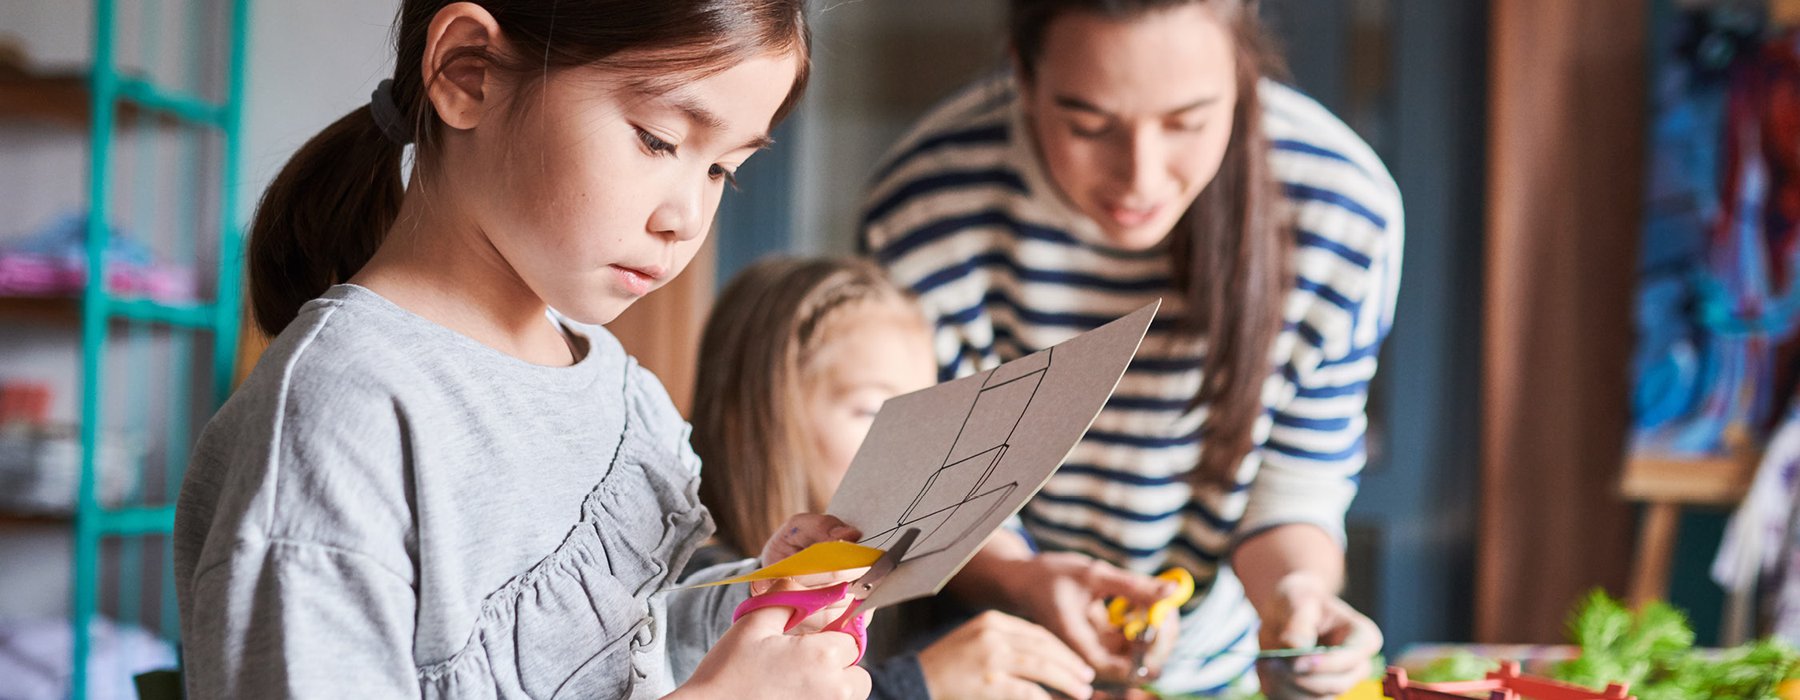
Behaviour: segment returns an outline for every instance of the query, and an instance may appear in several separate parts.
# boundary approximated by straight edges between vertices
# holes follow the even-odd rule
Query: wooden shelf
[[[89,124],[90,99],[85,76],[71,73],[44,75],[0,71],[0,118],[44,122],[71,128],[84,128]]]
[[[9,527],[34,526],[66,526],[72,524],[74,515],[63,513],[10,513],[0,512],[0,528]]]
[[[1628,457],[1621,483],[1621,491],[1628,500],[1691,505],[1734,506],[1741,501],[1752,483],[1761,458],[1761,451],[1741,446],[1725,455],[1711,456],[1691,456],[1660,454],[1634,454]]]
[[[0,296],[0,318],[21,319],[64,324],[79,324],[81,320],[82,305],[80,299],[75,297],[50,297]]]
[[[71,129],[86,130],[90,125],[91,98],[86,74],[76,72],[63,72],[42,74],[21,72],[0,67],[0,121],[34,122]],[[120,100],[116,117],[122,125],[128,125],[144,111],[130,100]],[[156,120],[163,126],[176,126],[178,121],[165,115]]]

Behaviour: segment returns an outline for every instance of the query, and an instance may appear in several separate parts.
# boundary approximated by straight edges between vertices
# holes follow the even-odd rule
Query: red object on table
[[[1508,661],[1502,663],[1498,670],[1489,672],[1485,680],[1438,683],[1414,683],[1409,680],[1404,669],[1397,667],[1389,667],[1383,686],[1384,693],[1394,700],[1467,700],[1478,697],[1469,693],[1487,693],[1486,700],[1636,700],[1628,692],[1628,684],[1615,683],[1600,691],[1521,674],[1518,662]]]

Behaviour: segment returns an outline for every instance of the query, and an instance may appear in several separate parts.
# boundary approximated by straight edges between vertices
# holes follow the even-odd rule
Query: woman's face
[[[790,54],[759,56],[702,79],[685,81],[673,90],[653,94],[631,87],[615,72],[593,67],[556,72],[534,92],[522,93],[526,104],[508,129],[477,130],[478,162],[490,165],[471,176],[462,193],[474,199],[486,240],[524,284],[549,305],[579,321],[603,324],[681,272],[699,249],[732,173],[768,142],[767,128],[794,81],[799,59]]]
[[[1067,202],[1098,224],[1111,246],[1138,251],[1158,245],[1219,170],[1230,137],[1237,98],[1235,50],[1230,31],[1204,3],[1191,3],[1121,21],[1083,12],[1064,13],[1049,24],[1032,80],[1020,82],[1036,145],[1053,181]]]
[[[837,489],[882,404],[890,398],[934,385],[936,373],[929,337],[917,312],[894,301],[861,302],[835,311],[820,332],[825,340],[803,370],[805,434],[811,440],[815,462],[809,466],[810,487],[820,500],[814,507],[823,508]]]

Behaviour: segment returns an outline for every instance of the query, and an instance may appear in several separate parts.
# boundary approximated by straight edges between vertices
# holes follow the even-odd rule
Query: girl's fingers
[[[1088,698],[1092,693],[1091,677],[1084,677],[1084,673],[1088,673],[1086,664],[1079,664],[1077,668],[1065,667],[1041,658],[1032,657],[1024,653],[1011,654],[1009,668],[1011,675],[1055,690],[1063,695],[1073,698]]]
[[[1085,698],[1092,694],[1093,669],[1058,639],[1046,630],[1020,621],[1019,626],[1008,625],[1006,637],[1012,648],[1006,658],[1014,675],[1054,689],[1072,698]]]
[[[1258,662],[1257,666],[1263,694],[1271,700],[1312,700],[1316,698],[1330,698],[1338,694],[1320,694],[1301,686],[1298,677],[1294,672],[1291,664],[1285,659],[1266,659]]]
[[[849,700],[865,700],[871,694],[872,679],[866,671],[859,666],[851,665],[842,672],[839,688],[842,692],[839,697]]]
[[[792,555],[815,543],[828,541],[860,539],[861,532],[834,516],[822,514],[799,514],[789,518],[769,541],[762,554],[763,564],[770,564]]]
[[[752,639],[769,637],[784,634],[787,621],[792,612],[786,607],[772,606],[751,611],[738,619],[732,626]]]
[[[1172,654],[1180,632],[1180,619],[1178,615],[1170,615],[1160,628],[1156,638],[1146,655],[1146,665],[1152,669],[1159,669]]]
[[[1060,626],[1059,635],[1069,648],[1089,663],[1095,670],[1104,674],[1118,674],[1124,672],[1127,662],[1118,655],[1103,645],[1093,621],[1084,611],[1079,612],[1058,609],[1058,615]]]
[[[841,669],[852,667],[857,660],[858,652],[854,639],[847,633],[833,631],[800,634],[793,638],[807,647],[809,656],[813,657],[822,669]]]
[[[1035,683],[1017,678],[1010,677],[998,679],[991,685],[994,692],[993,697],[999,700],[1052,700],[1052,696],[1043,688]]]
[[[1092,680],[1094,671],[1081,657],[1054,634],[1040,626],[1014,617],[1003,616],[1009,637],[1020,651],[1058,667],[1069,669],[1077,675]]]

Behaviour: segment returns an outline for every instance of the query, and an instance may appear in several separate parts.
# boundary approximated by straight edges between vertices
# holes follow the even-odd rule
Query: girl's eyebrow
[[[664,97],[670,106],[683,113],[690,121],[714,131],[724,131],[728,128],[725,120],[690,95],[672,94]],[[766,132],[756,135],[736,150],[761,150],[773,144],[773,140]]]

